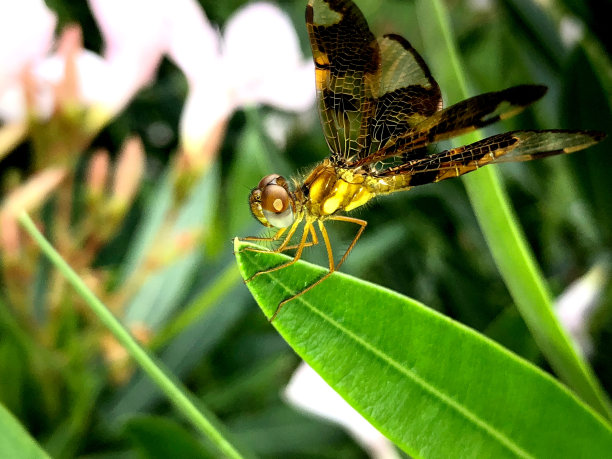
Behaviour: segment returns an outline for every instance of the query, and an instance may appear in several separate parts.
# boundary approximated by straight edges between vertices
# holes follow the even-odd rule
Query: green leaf
[[[612,405],[589,365],[577,352],[570,338],[553,312],[551,297],[539,267],[515,215],[496,168],[486,167],[462,178],[481,228],[499,271],[516,305],[538,345],[555,371],[580,397],[608,419],[612,419]],[[462,69],[461,59],[453,35],[449,13],[441,0],[418,1],[419,17],[432,17],[428,33],[438,32],[443,38],[447,49],[444,63],[449,63],[455,74],[455,78],[447,76],[439,81],[451,96],[451,101],[468,98],[467,79]],[[459,138],[465,145],[483,137],[477,131]]]
[[[27,213],[22,212],[18,218],[22,226],[35,241],[43,252],[83,299],[102,324],[109,330],[129,354],[165,394],[179,412],[201,432],[209,438],[225,456],[236,458],[243,457],[225,437],[220,430],[220,425],[211,413],[204,413],[204,407],[197,408],[187,392],[176,379],[169,375],[149,353],[143,349],[103,303],[94,294],[83,281],[39,231]]]
[[[601,418],[552,377],[488,339],[415,301],[388,290],[337,272],[322,284],[287,304],[272,323],[288,343],[307,362],[346,400],[378,429],[410,455],[418,457],[454,457],[468,455],[474,457],[605,457],[612,449],[612,430]],[[259,276],[247,284],[266,316],[270,317],[281,300],[298,292],[326,271],[322,268],[301,261],[290,267]],[[256,272],[279,264],[289,258],[283,255],[242,250],[249,245],[235,241],[235,250],[242,275],[247,278]]]
[[[49,458],[48,454],[39,446],[23,427],[3,405],[0,405],[0,457],[5,458],[12,458],[16,459],[23,458],[33,459],[38,458]]]

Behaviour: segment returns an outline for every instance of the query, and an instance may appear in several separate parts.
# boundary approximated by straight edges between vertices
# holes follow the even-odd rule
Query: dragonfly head
[[[255,218],[265,226],[270,227],[284,228],[294,224],[294,202],[287,183],[286,179],[277,174],[271,174],[262,178],[257,187],[252,190],[249,196],[249,202],[251,211]]]

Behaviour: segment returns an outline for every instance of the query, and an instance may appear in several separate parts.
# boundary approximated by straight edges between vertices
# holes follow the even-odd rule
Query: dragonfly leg
[[[242,241],[264,241],[273,242],[278,240],[286,232],[288,228],[291,228],[289,233],[278,248],[274,249],[261,249],[253,247],[245,247],[240,250],[243,251],[250,251],[260,253],[279,253],[298,248],[300,244],[296,244],[288,246],[287,243],[290,241],[299,225],[300,220],[295,222],[292,226],[279,229],[272,237],[250,237],[238,238]],[[318,239],[312,225],[310,225],[311,240],[304,243],[303,247],[310,247],[318,244]]]
[[[303,246],[304,248],[313,246],[318,244],[318,239],[313,225],[310,225],[310,227],[311,241],[307,241]],[[295,249],[299,247],[299,243],[295,245],[285,247],[284,251],[285,250]]]
[[[238,239],[241,241],[268,242],[272,242],[276,241],[286,232],[288,228],[287,227],[283,228],[280,228],[273,236],[269,237],[257,237],[251,236],[240,238]],[[252,247],[245,247],[240,251],[244,250],[258,252],[270,252],[270,250],[259,249]]]
[[[263,274],[267,274],[284,268],[291,265],[300,259],[304,248],[306,245],[306,239],[310,233],[310,229],[312,226],[311,222],[307,221],[304,228],[300,241],[293,259],[287,262],[271,268],[257,272],[250,277],[245,281],[246,283]],[[279,248],[273,251],[278,253],[286,250],[288,242],[296,231],[299,222],[296,222],[291,228],[285,239]],[[260,250],[254,250],[254,251],[264,252]]]
[[[341,221],[361,225],[357,233],[341,259],[335,267],[336,271],[343,264],[361,236],[367,225],[367,221],[351,217],[343,216],[333,216],[329,218],[330,220]]]
[[[269,320],[271,322],[275,319],[284,305],[317,286],[325,280],[344,263],[350,252],[354,247],[357,241],[361,236],[367,225],[367,221],[351,217],[341,216],[331,216],[330,220],[342,221],[350,223],[354,223],[360,225],[360,227],[351,243],[337,265],[334,265],[333,253],[327,232],[322,221],[318,220],[319,229],[322,235],[327,251],[329,263],[329,271],[323,276],[301,291],[290,297],[280,302],[276,310]]]

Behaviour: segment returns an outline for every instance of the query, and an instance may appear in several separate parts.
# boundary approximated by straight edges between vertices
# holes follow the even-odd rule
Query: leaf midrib
[[[343,326],[307,301],[302,296],[295,300],[306,306],[312,311],[337,329],[344,333],[358,344],[384,362],[407,377],[464,417],[467,420],[493,438],[517,456],[531,458],[536,457],[526,451],[501,432],[492,427],[477,415],[462,405],[456,402],[451,398],[419,376],[402,365],[381,350],[373,346],[356,334]],[[280,280],[273,274],[268,274],[273,280],[290,294],[293,290]],[[255,263],[258,267],[262,267],[259,264]],[[342,275],[342,273],[336,273],[336,275]]]

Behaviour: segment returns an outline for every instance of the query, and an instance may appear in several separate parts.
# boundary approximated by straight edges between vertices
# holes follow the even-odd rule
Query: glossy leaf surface
[[[541,457],[553,455],[557,457],[604,456],[612,449],[612,431],[606,423],[553,378],[486,338],[413,300],[382,288],[337,272],[322,284],[286,305],[273,324],[293,349],[354,407],[376,427],[409,454],[419,457]],[[248,285],[265,314],[270,317],[279,301],[300,290],[325,272],[322,268],[300,261],[292,267],[254,278]],[[237,243],[235,247],[241,272],[245,278],[262,269],[277,265],[288,258],[282,255],[239,250],[245,246]]]

